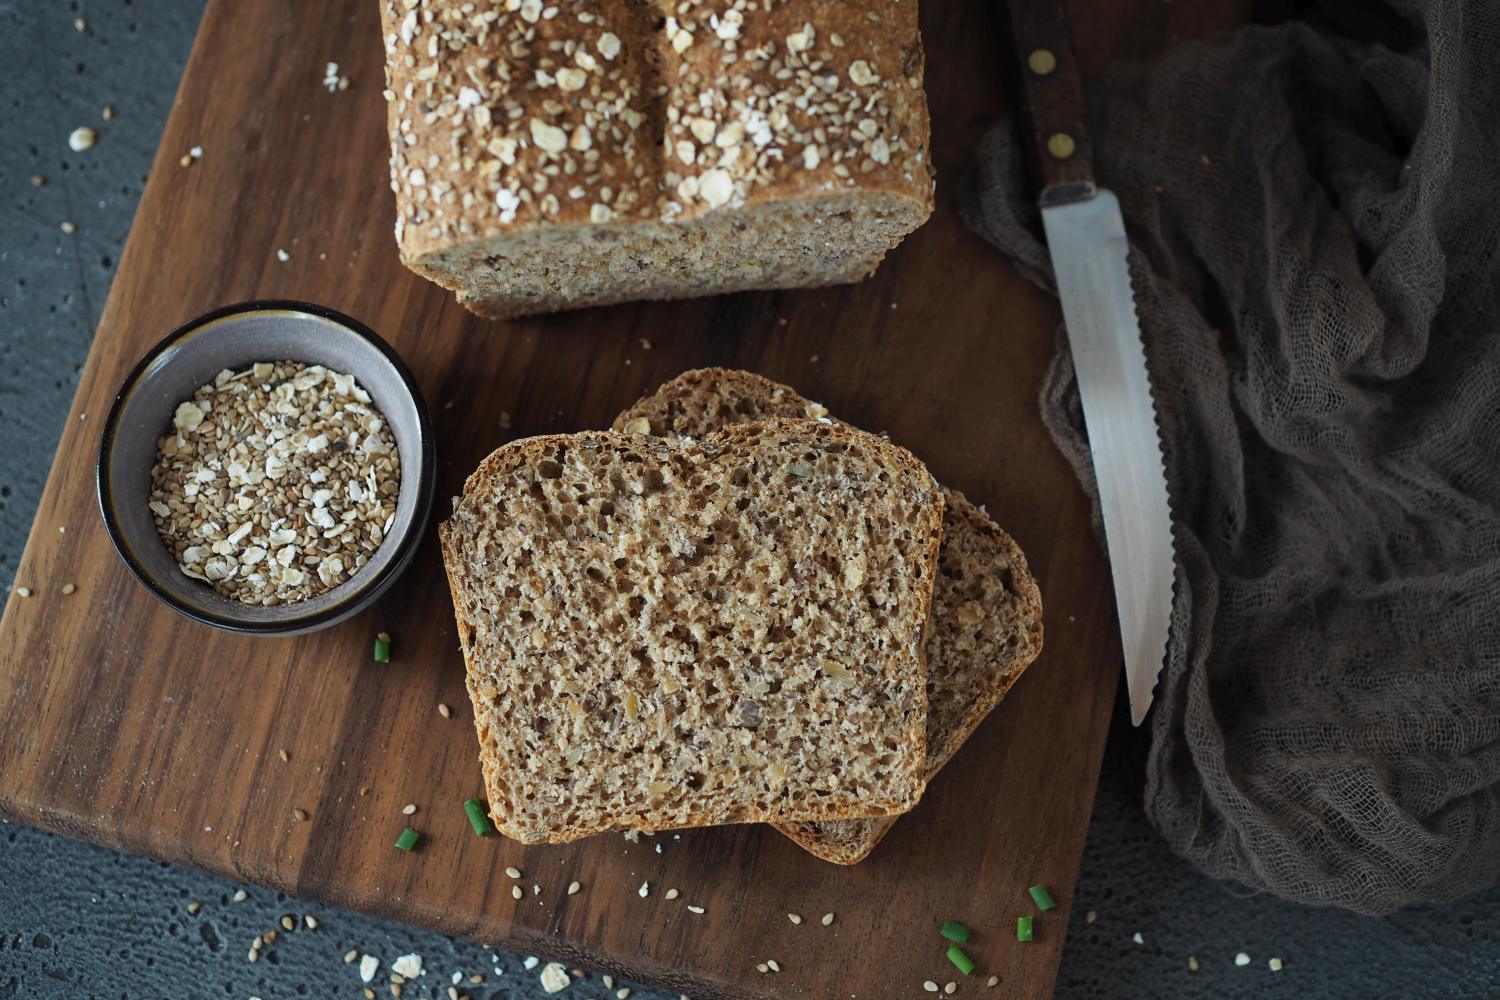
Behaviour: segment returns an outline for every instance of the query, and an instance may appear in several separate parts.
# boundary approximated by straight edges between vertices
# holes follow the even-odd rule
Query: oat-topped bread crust
[[[472,3],[458,0],[381,0],[397,239],[403,262],[450,289],[477,312],[505,315],[634,297],[671,297],[750,287],[787,287],[852,280],[871,270],[887,250],[931,214],[933,185],[916,0],[563,0]]]
[[[731,427],[697,441],[600,432],[531,438],[505,445],[480,463],[440,535],[466,666],[491,811],[502,833],[525,842],[563,842],[612,829],[661,829],[739,822],[842,818],[901,812],[915,804],[924,786],[926,698],[921,646],[940,545],[943,501],[929,473],[910,453],[864,432],[800,419]]]
[[[930,619],[924,643],[928,672],[927,779],[934,777],[997,704],[1038,654],[1042,644],[1042,610],[1039,592],[1020,549],[1008,535],[956,490],[945,489],[944,529]],[[732,424],[798,416],[832,422],[827,409],[786,386],[752,373],[717,368],[685,372],[617,417],[613,429],[643,434],[701,436]],[[896,821],[891,817],[811,823],[777,823],[777,828],[816,856],[848,865],[863,860]]]

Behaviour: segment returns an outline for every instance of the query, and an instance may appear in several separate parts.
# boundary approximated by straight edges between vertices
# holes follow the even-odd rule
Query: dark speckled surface
[[[7,70],[0,92],[0,502],[0,587],[8,588],[85,355],[203,7],[203,0],[0,0],[0,60]],[[342,961],[351,948],[383,962],[373,984],[387,998],[390,961],[405,953],[421,954],[427,973],[406,989],[405,998],[446,997],[453,972],[485,977],[458,989],[475,1000],[542,997],[536,974],[519,956],[253,888],[237,903],[232,882],[11,825],[0,825],[0,998],[360,998],[359,966]],[[1140,807],[1142,736],[1128,728],[1120,705],[1101,783],[1057,989],[1058,998],[1404,998],[1410,1000],[1500,997],[1500,891],[1492,890],[1450,907],[1410,909],[1385,920],[1299,907],[1209,881],[1173,857],[1149,826]],[[294,914],[298,925],[248,962],[251,941]],[[559,996],[597,1000],[614,994],[591,974]],[[99,131],[98,145],[83,154],[68,150],[67,134],[84,123]],[[893,984],[891,996],[924,996],[918,984]],[[1011,996],[974,984],[961,988],[958,995]],[[658,1000],[665,995],[634,986],[638,1000]],[[1248,967],[1234,965],[1240,950],[1252,956]],[[1277,974],[1266,967],[1273,956],[1286,964]],[[71,236],[58,228],[65,219],[78,227]],[[115,108],[112,121],[100,120],[104,105]],[[827,961],[858,961],[846,954],[825,956]]]

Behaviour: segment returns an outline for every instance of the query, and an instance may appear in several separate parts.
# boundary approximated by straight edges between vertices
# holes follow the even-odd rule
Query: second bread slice
[[[926,701],[921,647],[941,535],[943,500],[926,468],[904,450],[863,432],[799,419],[729,428],[697,442],[602,433],[530,438],[502,447],[480,464],[441,534],[493,816],[502,832],[524,842],[561,842],[612,829],[659,829],[739,822],[829,819],[901,812],[915,804],[924,786]]]

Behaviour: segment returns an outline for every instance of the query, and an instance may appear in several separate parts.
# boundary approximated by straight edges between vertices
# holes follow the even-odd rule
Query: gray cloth
[[[1500,6],[1485,1],[1345,2],[1323,2],[1306,21],[1251,28],[1177,47],[1152,66],[1117,66],[1089,84],[1097,176],[1120,196],[1132,242],[1132,271],[1163,435],[1176,532],[1178,592],[1168,653],[1153,712],[1145,807],[1171,846],[1209,873],[1296,900],[1382,914],[1414,901],[1445,901],[1495,882],[1500,870],[1500,140]],[[1038,281],[1051,280],[1013,129],[1002,126],[984,140],[970,192],[969,223]],[[1071,362],[1064,341],[1043,390],[1042,415],[1087,488],[1094,488]]]

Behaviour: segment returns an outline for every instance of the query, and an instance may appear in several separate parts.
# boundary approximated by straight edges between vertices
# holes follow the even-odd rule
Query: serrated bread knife
[[[1173,599],[1173,545],[1163,461],[1127,262],[1127,240],[1117,198],[1094,183],[1081,84],[1068,24],[1060,0],[1008,0],[1013,38],[1018,53],[1040,192],[1041,213],[1078,383],[1097,484],[1117,607],[1132,720],[1138,726],[1147,714],[1165,654]]]

